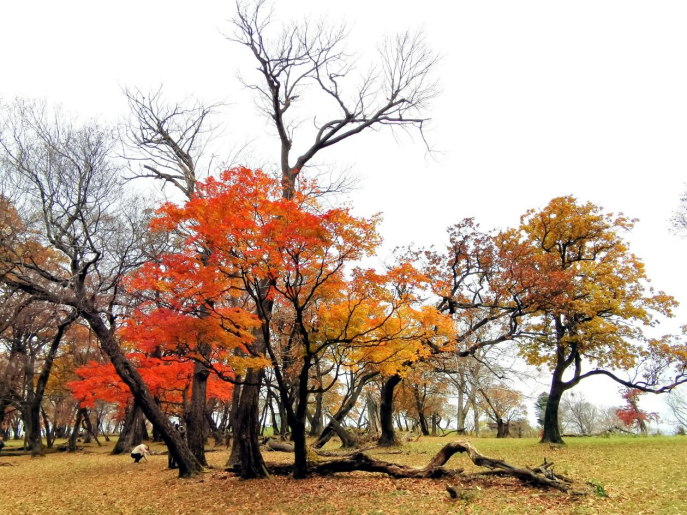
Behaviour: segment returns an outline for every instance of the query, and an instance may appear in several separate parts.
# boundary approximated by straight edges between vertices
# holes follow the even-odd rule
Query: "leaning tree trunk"
[[[378,442],[378,446],[392,446],[397,444],[393,424],[393,405],[394,389],[401,381],[401,375],[392,375],[383,382],[381,391],[380,412],[381,435]]]
[[[179,477],[189,477],[201,471],[202,467],[195,458],[184,441],[171,423],[168,417],[164,415],[156,404],[145,383],[136,369],[125,357],[112,331],[108,328],[97,310],[83,309],[79,313],[89,324],[100,341],[101,347],[108,356],[116,371],[122,380],[130,389],[135,401],[140,407],[149,421],[158,429],[170,453],[179,467]]]
[[[342,443],[342,448],[355,448],[358,444],[357,440],[350,434],[346,430],[339,422],[332,418],[331,422],[335,432],[340,439]]]
[[[65,331],[76,317],[75,315],[69,315],[67,319],[59,324],[58,329],[53,339],[46,355],[42,369],[37,381],[35,389],[30,391],[28,411],[27,416],[29,424],[27,426],[27,434],[32,457],[41,455],[43,451],[43,447],[41,435],[40,416],[41,407],[49,378],[57,351]],[[46,436],[49,441],[49,426],[46,426]]]
[[[348,414],[355,406],[364,386],[374,379],[378,374],[378,372],[373,372],[362,377],[347,399],[340,408],[330,419],[330,423],[327,425],[318,439],[312,446],[317,449],[322,448],[335,433],[331,418],[340,424]]]

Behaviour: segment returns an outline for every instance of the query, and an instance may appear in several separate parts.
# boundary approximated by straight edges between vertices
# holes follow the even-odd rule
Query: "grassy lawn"
[[[470,439],[482,454],[502,459],[519,466],[537,466],[545,457],[556,462],[556,470],[575,479],[581,488],[589,479],[601,485],[609,497],[594,495],[574,497],[551,491],[529,488],[510,478],[492,478],[462,483],[471,500],[450,501],[445,490],[446,480],[395,480],[379,475],[356,473],[333,478],[313,478],[300,481],[279,477],[266,480],[241,481],[221,470],[229,452],[223,448],[206,456],[215,468],[195,479],[178,481],[175,471],[167,470],[167,456],[151,456],[148,463],[135,465],[128,456],[112,456],[108,454],[113,444],[100,448],[94,444],[75,454],[57,453],[41,458],[0,455],[0,471],[0,512],[8,514],[63,513],[131,514],[258,514],[431,514],[435,513],[484,514],[610,514],[687,514],[687,437],[614,437],[569,439],[567,446],[559,448],[538,444],[532,439]],[[428,437],[402,447],[403,454],[384,454],[382,450],[370,452],[380,459],[422,467],[449,440]],[[476,470],[466,456],[456,454],[447,465],[469,471]],[[290,457],[282,453],[267,453],[267,461],[285,461]],[[164,451],[164,446],[152,445],[153,450]]]

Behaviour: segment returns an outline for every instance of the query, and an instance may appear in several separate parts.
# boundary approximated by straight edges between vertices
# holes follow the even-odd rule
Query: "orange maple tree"
[[[305,425],[308,395],[314,391],[309,374],[315,360],[334,347],[342,349],[337,355],[347,354],[347,367],[364,359],[382,364],[409,362],[417,352],[414,342],[438,321],[423,309],[413,305],[419,301],[413,291],[421,275],[407,262],[385,273],[361,269],[347,271],[346,266],[373,253],[380,241],[376,228],[380,217],[356,218],[347,207],[324,209],[312,198],[296,191],[291,199],[283,199],[281,182],[261,172],[238,167],[197,185],[197,195],[182,206],[165,204],[153,224],[153,229],[177,236],[187,251],[164,257],[160,262],[148,265],[131,282],[130,286],[149,293],[149,301],[129,319],[121,336],[151,350],[155,347],[194,359],[203,358],[195,351],[199,341],[211,342],[216,360],[236,369],[270,363],[293,434],[296,450],[296,475],[305,473]],[[248,345],[255,327],[263,348]],[[272,324],[275,308],[279,313],[281,324]]]

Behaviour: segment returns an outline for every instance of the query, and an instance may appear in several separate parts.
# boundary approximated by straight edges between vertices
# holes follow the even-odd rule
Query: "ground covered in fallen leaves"
[[[537,466],[546,458],[556,463],[555,470],[571,477],[591,494],[584,496],[569,496],[556,491],[529,488],[510,478],[487,478],[469,481],[449,481],[463,493],[463,499],[451,501],[445,489],[447,480],[391,479],[382,475],[361,473],[345,474],[332,478],[315,477],[299,481],[281,477],[264,480],[241,481],[221,469],[229,453],[222,447],[208,454],[208,460],[215,468],[194,479],[179,480],[175,471],[168,470],[166,455],[150,456],[149,462],[136,465],[128,456],[108,455],[113,443],[100,448],[93,444],[74,454],[56,453],[40,458],[0,454],[0,512],[4,514],[68,513],[125,514],[377,514],[537,514],[682,514],[687,513],[687,437],[671,437],[623,437],[570,439],[565,447],[542,446],[532,439],[469,439],[481,453],[520,466]],[[405,444],[397,455],[381,449],[368,452],[377,458],[409,465],[424,466],[449,438],[421,438],[419,442]],[[477,470],[465,455],[455,455],[446,466],[465,469],[467,473]],[[283,453],[265,453],[268,462],[284,462],[290,456]],[[153,451],[165,451],[164,446],[153,444]]]

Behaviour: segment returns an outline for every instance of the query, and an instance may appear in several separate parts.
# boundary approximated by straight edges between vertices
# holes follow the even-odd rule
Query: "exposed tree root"
[[[406,466],[375,459],[370,457],[359,451],[340,459],[336,459],[312,464],[309,470],[310,474],[327,475],[338,473],[358,471],[383,473],[395,478],[432,478],[453,477],[462,473],[462,469],[448,469],[443,467],[455,453],[466,453],[475,465],[489,469],[484,472],[463,477],[469,478],[490,475],[506,475],[515,477],[527,485],[553,488],[566,493],[575,493],[572,488],[572,480],[561,475],[553,473],[553,463],[545,460],[543,464],[535,468],[520,468],[498,459],[491,458],[481,455],[469,442],[461,440],[447,444],[434,456],[427,466],[420,468]],[[293,465],[273,465],[269,467],[272,474],[283,475],[290,474],[293,470]]]

